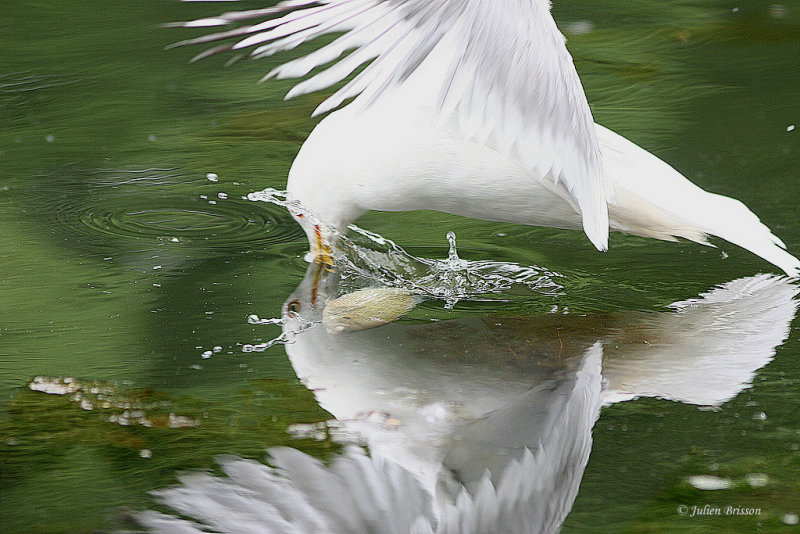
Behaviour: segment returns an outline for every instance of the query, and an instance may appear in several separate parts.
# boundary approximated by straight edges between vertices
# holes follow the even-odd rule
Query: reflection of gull
[[[557,531],[573,503],[591,449],[591,429],[603,404],[645,395],[704,405],[718,405],[747,387],[757,369],[768,363],[785,337],[796,310],[797,287],[779,277],[761,275],[731,282],[689,301],[674,304],[675,311],[582,317],[548,315],[518,320],[473,318],[421,325],[394,324],[355,333],[332,335],[320,326],[302,331],[286,349],[298,375],[352,436],[361,437],[369,447],[370,457],[352,445],[328,467],[298,451],[283,448],[270,451],[273,467],[235,458],[220,461],[229,478],[194,473],[182,478],[182,486],[158,493],[163,502],[181,513],[221,532],[363,532],[520,533]],[[301,285],[287,301],[287,333],[306,320],[319,321],[325,303],[337,290],[335,276],[312,265]],[[138,519],[155,532],[198,532],[185,520],[149,512]]]
[[[288,96],[323,90],[346,78],[365,62],[374,61],[320,106],[318,112],[332,110],[353,96],[355,101],[324,119],[305,142],[289,173],[289,195],[328,225],[294,210],[318,258],[329,262],[328,249],[336,235],[327,225],[340,232],[365,211],[432,209],[483,219],[584,230],[597,249],[607,249],[609,228],[633,234],[669,240],[680,237],[704,243],[708,234],[721,237],[757,254],[791,274],[800,274],[800,261],[785,252],[783,244],[740,202],[703,191],[662,161],[613,132],[594,123],[578,75],[545,0],[322,0],[318,2],[293,0],[274,7],[195,21],[186,26],[211,26],[276,16],[263,22],[188,41],[192,43],[244,38],[214,50],[254,48],[256,58],[294,48],[323,34],[344,34],[313,52],[275,68],[269,76],[297,78],[322,65],[328,68],[295,86]]]
[[[618,350],[613,342],[607,344],[603,375],[608,384],[605,401],[610,403],[642,396],[650,396],[702,405],[718,405],[728,401],[752,382],[756,370],[767,364],[774,357],[775,347],[788,337],[791,321],[796,313],[797,303],[794,298],[799,289],[783,279],[764,275],[735,280],[704,294],[699,298],[671,304],[676,313],[660,314],[650,321],[643,321],[637,331],[638,343],[620,345]]]
[[[439,451],[448,454],[439,460],[441,472],[438,488],[429,486],[402,466],[373,449],[371,459],[359,448],[351,446],[328,467],[293,448],[276,448],[269,451],[273,468],[254,461],[228,458],[219,461],[228,479],[197,473],[181,476],[182,486],[156,493],[160,500],[182,514],[195,518],[200,524],[152,512],[139,515],[138,520],[152,532],[198,534],[202,523],[217,532],[244,533],[408,534],[413,533],[468,534],[556,532],[572,506],[591,447],[591,429],[600,410],[600,363],[602,351],[598,343],[588,351],[579,370],[545,381],[487,417],[457,425]]]

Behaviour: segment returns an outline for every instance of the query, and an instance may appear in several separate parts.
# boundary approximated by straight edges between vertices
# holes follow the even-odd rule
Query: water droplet
[[[255,325],[280,325],[284,323],[284,319],[260,319],[256,314],[252,314],[247,317],[248,324]]]
[[[446,236],[449,243],[448,262],[452,264],[458,262],[459,258],[457,252],[456,240],[456,236],[453,231],[449,231]]]
[[[206,176],[207,179],[212,182],[218,182],[219,178],[217,174],[215,173],[207,173]]]

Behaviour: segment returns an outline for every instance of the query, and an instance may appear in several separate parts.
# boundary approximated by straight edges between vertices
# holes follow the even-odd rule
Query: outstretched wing
[[[300,78],[323,65],[327,67],[294,87],[286,98],[324,89],[345,79],[366,62],[372,62],[321,104],[314,114],[332,110],[357,94],[368,105],[388,90],[404,83],[446,38],[448,69],[441,78],[437,111],[443,117],[456,117],[459,130],[466,138],[482,142],[518,162],[538,177],[564,185],[581,213],[586,234],[600,251],[608,248],[608,203],[613,194],[603,180],[601,159],[589,106],[564,40],[550,14],[549,0],[288,0],[266,9],[228,13],[217,17],[180,24],[184,26],[215,26],[246,22],[245,26],[177,43],[181,45],[230,40],[197,56],[202,57],[221,51],[251,48],[253,57],[263,57],[294,48],[323,34],[338,33],[342,35],[311,53],[276,67],[265,78]],[[252,24],[248,21],[267,17],[265,21]]]

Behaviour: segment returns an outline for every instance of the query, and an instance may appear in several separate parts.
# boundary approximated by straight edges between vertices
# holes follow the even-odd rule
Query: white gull
[[[288,0],[269,8],[229,13],[180,25],[195,27],[226,25],[246,21],[244,26],[178,43],[191,44],[233,39],[197,57],[225,50],[252,48],[253,57],[263,57],[294,48],[323,34],[341,34],[326,45],[273,69],[265,78],[299,78],[324,65],[324,69],[294,86],[287,98],[331,87],[367,65],[318,107],[315,114],[333,111],[318,124],[299,151],[288,176],[288,195],[304,208],[293,212],[308,236],[314,258],[329,263],[331,248],[350,223],[369,210],[395,211],[429,209],[488,220],[583,230],[598,250],[607,250],[609,229],[670,241],[680,237],[708,245],[707,236],[717,236],[753,252],[793,276],[800,275],[800,261],[785,250],[785,246],[741,201],[703,191],[663,161],[614,132],[594,123],[581,83],[546,0]]]

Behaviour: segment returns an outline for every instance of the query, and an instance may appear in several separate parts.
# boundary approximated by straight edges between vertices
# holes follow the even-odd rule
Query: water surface
[[[121,510],[164,509],[148,492],[176,484],[180,469],[217,469],[217,454],[264,460],[264,450],[284,444],[323,461],[349,454],[331,432],[306,432],[301,425],[348,418],[346,408],[309,390],[297,375],[331,381],[331,376],[297,368],[303,339],[313,340],[323,329],[309,330],[296,344],[249,351],[281,335],[282,326],[248,321],[248,317],[279,318],[307,279],[306,238],[282,207],[245,198],[267,187],[282,189],[292,159],[315,122],[308,116],[323,96],[314,95],[283,103],[287,82],[255,83],[275,62],[242,60],[225,69],[226,57],[188,63],[195,50],[163,50],[166,45],[196,33],[159,27],[162,23],[217,13],[228,4],[110,1],[99,8],[73,1],[10,3],[0,12],[0,239],[0,494],[0,529],[4,532],[88,532],[119,527]],[[717,248],[612,235],[610,253],[598,254],[581,233],[484,222],[427,212],[367,214],[357,224],[392,240],[417,258],[447,258],[447,230],[456,232],[461,259],[511,263],[553,274],[546,288],[516,285],[489,299],[428,299],[397,324],[355,335],[356,345],[336,340],[340,356],[364,350],[385,360],[363,362],[364,372],[401,371],[418,395],[447,395],[436,384],[462,385],[495,400],[462,416],[479,422],[488,408],[518,407],[484,428],[439,426],[475,445],[470,454],[517,444],[556,443],[548,425],[509,424],[538,414],[573,423],[565,440],[587,453],[559,456],[577,475],[553,485],[570,514],[557,518],[564,532],[792,531],[800,500],[797,483],[800,472],[800,347],[792,305],[793,284],[770,278],[769,291],[744,292],[732,310],[712,306],[693,316],[667,307],[730,283],[777,270],[751,254],[720,241]],[[745,201],[796,255],[800,250],[800,181],[800,7],[795,3],[658,2],[651,3],[560,1],[553,13],[567,37],[597,120],[653,151],[702,187]],[[482,461],[422,442],[405,457],[394,443],[364,443],[406,459],[432,450],[466,481],[481,479],[464,468]],[[595,398],[595,380],[612,380],[614,370],[637,371],[636,400]],[[680,506],[760,508],[760,515],[687,517]],[[708,371],[683,377],[694,388],[679,394],[659,380],[680,375],[680,363]],[[584,392],[585,404],[559,404],[544,392]],[[700,474],[731,482],[727,489],[701,490]],[[743,378],[719,371],[730,361],[741,362]]]

